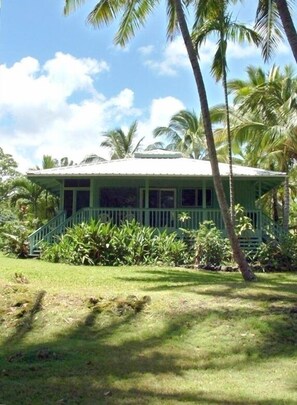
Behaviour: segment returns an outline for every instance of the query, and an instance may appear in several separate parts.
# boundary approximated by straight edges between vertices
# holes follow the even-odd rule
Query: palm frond
[[[266,62],[270,59],[273,52],[276,48],[279,42],[283,37],[283,29],[281,23],[280,25],[279,17],[275,1],[271,0],[259,0],[256,15],[255,30],[258,32],[262,39],[262,54]]]

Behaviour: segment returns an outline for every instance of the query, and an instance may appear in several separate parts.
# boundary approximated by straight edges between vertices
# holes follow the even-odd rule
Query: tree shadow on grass
[[[283,403],[275,398],[252,400],[247,398],[233,400],[232,396],[222,392],[210,391],[197,382],[196,386],[190,384],[180,389],[178,381],[186,379],[187,372],[197,372],[197,379],[200,372],[210,371],[235,370],[238,366],[237,350],[246,357],[241,358],[240,368],[249,367],[274,356],[295,356],[297,347],[295,338],[282,344],[283,334],[279,332],[284,329],[289,319],[282,314],[278,319],[265,320],[267,308],[259,309],[240,308],[232,309],[223,307],[209,308],[196,306],[180,312],[169,312],[162,328],[138,333],[138,329],[149,320],[149,313],[138,313],[130,312],[121,316],[113,314],[107,316],[93,309],[72,326],[62,331],[52,339],[42,343],[23,345],[24,331],[17,328],[4,343],[2,349],[8,354],[13,340],[16,352],[21,342],[23,355],[3,364],[6,370],[1,379],[0,402],[8,404],[52,404],[56,403],[79,404],[138,404],[175,404],[182,403],[224,405],[265,405]],[[250,341],[248,346],[240,348],[234,346],[226,347],[225,353],[219,356],[215,349],[209,349],[206,357],[200,357],[191,350],[175,349],[176,342],[181,343],[193,329],[198,332],[211,316],[215,326],[217,322],[235,322],[239,319],[253,319],[260,316],[268,323],[262,341]],[[28,318],[31,328],[26,329],[27,335],[33,329],[35,309]],[[297,335],[295,316],[289,326],[290,333]],[[40,293],[36,300],[36,309],[40,311],[43,295]],[[297,400],[285,401],[289,405],[297,405]],[[168,387],[171,375],[176,382]],[[270,342],[275,342],[272,351]]]
[[[139,273],[139,277],[116,277],[123,282],[136,282],[147,283],[147,287],[142,291],[151,292],[158,292],[176,290],[194,292],[193,288],[198,288],[197,293],[217,297],[224,297],[230,299],[241,299],[263,301],[263,302],[284,299],[286,302],[297,303],[297,275],[293,277],[291,282],[287,282],[287,277],[282,279],[282,274],[277,275],[278,280],[270,280],[267,284],[267,276],[265,279],[262,274],[257,275],[259,282],[251,283],[245,282],[239,273],[226,273],[209,271],[179,270],[170,269],[170,270],[162,270],[158,269],[157,271],[149,270],[144,273],[152,275],[152,277],[143,277],[143,271]],[[280,295],[285,293],[285,298]],[[211,289],[207,290],[208,285]],[[246,294],[245,290],[249,291]]]
[[[272,398],[268,400],[235,400],[219,392],[208,392],[207,387],[179,391],[178,387],[171,387],[167,390],[163,383],[159,384],[158,380],[163,378],[164,374],[171,374],[182,377],[186,371],[200,368],[210,369],[212,361],[215,369],[219,369],[215,364],[215,356],[209,360],[208,365],[196,364],[190,352],[186,359],[173,351],[164,353],[159,348],[170,340],[186,332],[189,328],[189,323],[197,318],[197,312],[180,316],[168,323],[162,332],[141,338],[133,338],[127,339],[117,344],[111,343],[107,338],[114,335],[124,324],[128,326],[135,322],[135,316],[131,314],[115,321],[105,327],[98,328],[97,320],[100,315],[97,311],[91,311],[81,322],[79,326],[73,328],[53,342],[47,342],[46,348],[49,353],[54,352],[58,355],[54,358],[40,359],[34,358],[33,353],[40,350],[40,345],[27,347],[26,352],[21,360],[17,359],[7,371],[9,379],[19,381],[13,388],[12,397],[0,396],[1,401],[11,404],[51,404],[55,403],[84,404],[102,403],[111,404],[138,404],[163,403],[171,404],[184,403],[221,405],[225,404],[244,405],[266,405],[279,403]],[[143,388],[138,386],[137,380],[147,375],[154,376],[155,382]],[[293,400],[286,404],[296,405],[297,401]],[[230,368],[235,364],[228,364],[223,367]],[[8,383],[5,388],[10,392]]]
[[[125,279],[127,282],[140,280],[149,284],[143,291],[150,292],[175,291],[196,293],[200,298],[198,302],[208,316],[216,316],[220,319],[233,320],[245,319],[247,325],[257,322],[257,318],[261,320],[261,342],[248,347],[244,352],[249,362],[253,359],[265,359],[281,357],[292,357],[297,355],[297,275],[292,273],[288,274],[274,274],[268,279],[269,275],[258,275],[258,283],[247,283],[240,279],[238,274],[217,273],[204,271],[193,271],[175,270],[163,271],[147,272],[156,276],[147,279],[143,276]],[[221,309],[207,308],[209,300],[203,301],[203,296],[214,299],[216,303],[220,303]],[[238,309],[229,309],[233,302],[238,303]]]
[[[38,312],[40,312],[42,308],[42,303],[46,292],[43,290],[36,293],[35,299],[31,306],[29,306],[28,310],[25,309],[18,315],[19,319],[13,332],[7,339],[4,343],[4,345],[11,345],[18,341],[18,343],[33,329],[34,323],[34,318]]]

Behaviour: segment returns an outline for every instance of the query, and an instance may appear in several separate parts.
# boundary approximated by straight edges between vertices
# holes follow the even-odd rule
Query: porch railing
[[[170,231],[176,231],[182,228],[190,230],[199,228],[199,224],[207,220],[214,222],[217,228],[224,231],[224,226],[222,216],[220,210],[216,209],[155,209],[121,208],[83,208],[67,219],[64,211],[29,236],[30,255],[39,246],[42,241],[51,243],[68,228],[83,222],[87,223],[92,219],[119,225],[125,221],[135,220],[142,225],[153,227],[160,229],[167,229]],[[262,219],[262,214],[260,210],[248,210],[247,214],[251,219],[255,232],[254,236],[261,241],[263,224]],[[271,224],[270,231],[274,231]],[[266,220],[265,227],[268,226]]]
[[[29,234],[28,240],[29,244],[30,254],[32,254],[34,249],[35,248],[43,241],[47,241],[51,242],[53,241],[49,240],[49,235],[56,232],[56,231],[61,225],[61,224],[65,223],[66,217],[66,212],[64,211],[60,211],[59,213],[46,224],[35,231],[30,235]]]

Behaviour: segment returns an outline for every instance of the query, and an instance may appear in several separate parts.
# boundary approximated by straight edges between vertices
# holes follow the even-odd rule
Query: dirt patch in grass
[[[93,297],[89,298],[87,302],[87,306],[95,312],[101,313],[103,312],[108,313],[112,313],[118,315],[122,315],[133,312],[137,313],[143,310],[145,306],[151,302],[151,296],[143,296],[142,298],[138,298],[134,295],[130,295],[125,298],[121,297],[116,297],[109,299],[101,297],[97,298]]]

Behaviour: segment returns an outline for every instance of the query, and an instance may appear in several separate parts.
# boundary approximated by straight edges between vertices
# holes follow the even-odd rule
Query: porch
[[[182,235],[181,229],[194,230],[199,228],[199,224],[205,221],[213,221],[217,228],[225,232],[222,216],[220,210],[216,209],[162,209],[122,208],[101,208],[82,208],[74,214],[67,218],[66,211],[62,211],[54,218],[45,225],[37,230],[29,236],[29,241],[30,255],[33,255],[36,250],[40,248],[42,242],[52,243],[57,240],[57,237],[63,234],[66,229],[80,223],[86,223],[93,219],[97,221],[106,222],[116,225],[121,225],[122,222],[135,220],[142,225],[152,227],[161,230],[167,230]],[[258,246],[261,241],[270,238],[280,237],[282,230],[280,227],[267,217],[258,209],[246,210],[246,215],[250,217],[254,228],[254,232],[241,239],[242,248],[253,249]]]

